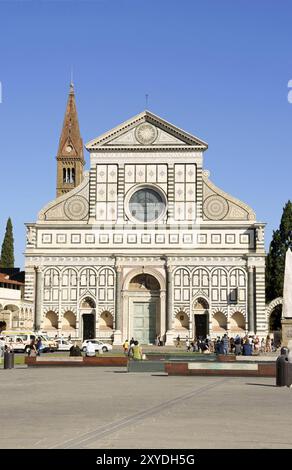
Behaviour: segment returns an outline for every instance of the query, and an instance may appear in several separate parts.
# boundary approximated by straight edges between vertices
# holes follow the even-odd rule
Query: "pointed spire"
[[[83,155],[83,142],[80,133],[77,110],[76,106],[75,97],[74,86],[71,80],[69,94],[67,104],[61,135],[59,143],[58,153],[58,157],[64,156],[84,158]]]

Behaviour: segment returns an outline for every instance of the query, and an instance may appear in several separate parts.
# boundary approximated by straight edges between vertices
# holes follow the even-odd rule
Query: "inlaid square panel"
[[[123,235],[121,234],[114,234],[113,240],[114,238],[114,243],[119,243],[117,244],[123,243]]]
[[[220,244],[221,242],[221,234],[212,234],[211,237],[211,243],[216,244]]]
[[[151,235],[149,234],[142,234],[142,235],[141,239],[142,243],[147,243],[145,244],[151,243]]]
[[[109,236],[107,234],[103,234],[99,236],[99,241],[100,243],[107,244],[109,241]]]
[[[53,243],[52,242],[52,235],[50,234],[42,234],[42,243],[47,244]]]
[[[137,243],[137,236],[134,234],[128,234],[127,239],[128,243],[133,244],[133,243]]]
[[[66,243],[67,238],[66,234],[57,234],[56,240],[57,244],[62,244]]]
[[[198,234],[197,237],[197,243],[202,244],[206,244],[207,242],[207,235],[205,234]]]
[[[234,244],[235,242],[235,234],[226,234],[225,237],[225,243],[228,244]]]
[[[93,234],[86,234],[85,237],[85,243],[90,244],[95,243],[95,235]]]
[[[179,235],[177,234],[170,234],[169,237],[169,242],[172,244],[177,244],[179,240]]]
[[[159,234],[155,236],[155,242],[159,244],[160,243],[164,243],[165,241],[165,236],[161,234]]]
[[[79,244],[81,241],[81,235],[79,234],[71,234],[71,243],[74,244]]]
[[[183,242],[187,244],[191,244],[193,240],[192,234],[186,234],[184,235],[183,236]]]

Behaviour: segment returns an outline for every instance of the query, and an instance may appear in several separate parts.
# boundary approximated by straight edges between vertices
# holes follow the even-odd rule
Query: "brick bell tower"
[[[71,84],[62,131],[59,143],[57,158],[57,197],[62,195],[73,189],[81,183],[83,179],[83,168],[85,164],[83,149],[83,142],[80,133],[75,98],[74,87],[72,82]]]

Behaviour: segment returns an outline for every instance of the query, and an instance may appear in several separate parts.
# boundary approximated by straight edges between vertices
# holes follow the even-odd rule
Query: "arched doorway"
[[[234,335],[238,334],[242,336],[243,335],[245,334],[246,324],[244,315],[240,312],[235,312],[230,318],[230,334],[234,336]]]
[[[223,312],[217,311],[218,312],[214,313],[212,320],[212,330],[214,334],[219,335],[225,334],[227,329],[227,319]]]
[[[175,332],[175,336],[176,338],[178,334],[182,338],[184,338],[189,335],[189,318],[186,312],[181,311],[179,312],[178,312],[175,318],[174,325]]]
[[[85,297],[81,302],[80,306],[80,310],[82,318],[82,332],[83,340],[95,338],[96,334],[95,335],[96,328],[95,313],[95,309],[96,305],[94,300],[93,299],[89,297]]]
[[[269,332],[280,331],[281,329],[282,308],[282,305],[276,305],[273,309],[270,315],[269,320]]]
[[[206,338],[206,337],[209,333],[209,305],[207,301],[203,298],[199,298],[195,300],[194,307],[193,306],[194,314],[194,337],[199,338]]]
[[[70,312],[69,310],[64,313],[62,323],[62,332],[67,336],[71,335],[72,338],[72,336],[75,337],[76,335],[76,318],[75,314],[71,311]]]
[[[144,273],[133,277],[129,284],[129,293],[131,301],[130,306],[130,323],[129,328],[130,336],[139,341],[140,344],[153,344],[157,335],[160,334],[159,307],[160,295],[160,285],[157,279],[152,275]]]
[[[57,314],[53,311],[48,311],[45,316],[43,325],[43,329],[46,331],[49,331],[50,333],[54,332],[57,333],[58,327],[58,318]]]
[[[282,317],[283,297],[278,297],[269,303],[266,307],[266,312],[268,324],[268,329],[270,336],[272,336],[276,344],[281,344],[282,336],[282,322],[281,324]]]

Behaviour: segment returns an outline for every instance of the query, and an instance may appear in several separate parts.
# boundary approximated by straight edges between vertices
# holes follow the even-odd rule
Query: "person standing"
[[[38,337],[36,344],[36,352],[37,356],[40,356],[41,352],[41,351],[43,348],[41,337]]]
[[[142,349],[138,342],[139,341],[135,341],[133,347],[133,359],[136,360],[142,360]]]
[[[241,353],[241,339],[239,335],[238,334],[235,338],[234,342],[235,348],[235,355],[240,355]]]
[[[176,339],[176,347],[180,347],[180,335],[178,335]]]
[[[35,357],[37,355],[37,351],[35,341],[35,336],[31,336],[31,340],[28,350],[28,356],[33,357]]]
[[[127,338],[123,344],[124,354],[127,355],[128,353],[129,347],[129,343]]]
[[[254,339],[254,352],[255,354],[259,354],[260,346],[260,341],[258,336],[257,335]]]
[[[269,352],[268,353],[272,351],[271,343],[271,339],[269,335],[267,335],[266,339],[265,352]]]
[[[226,355],[228,354],[229,340],[227,334],[225,333],[223,337],[223,354]]]

